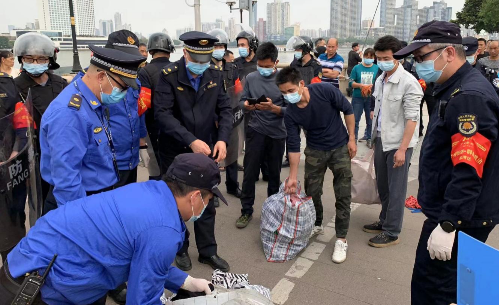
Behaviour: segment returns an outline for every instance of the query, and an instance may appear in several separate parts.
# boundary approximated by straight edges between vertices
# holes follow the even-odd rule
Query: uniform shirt
[[[249,74],[253,72],[257,71],[257,58],[254,54],[254,56],[251,61],[246,61],[246,59],[241,57],[239,57],[234,60],[234,64],[236,64],[238,68],[238,73],[240,80],[243,80]]]
[[[182,247],[186,228],[178,210],[174,196],[164,181],[150,181],[146,182],[130,184],[115,190],[79,199],[55,210],[37,220],[37,223],[12,251],[8,256],[8,264],[11,275],[15,278],[23,275],[28,272],[38,271],[42,274],[55,253],[58,255],[41,291],[43,301],[49,304],[90,304],[121,284],[128,281],[126,304],[161,304],[160,300],[164,287],[176,293],[187,277],[187,274],[172,266],[176,253]]]
[[[96,97],[81,79],[77,80],[65,88],[51,103],[42,117],[40,136],[41,156],[41,174],[43,179],[54,187],[53,193],[59,206],[76,199],[85,197],[87,191],[97,191],[113,185],[118,182],[117,175],[113,165],[113,158],[104,127],[109,127],[104,108]]]
[[[306,63],[304,64],[300,61],[294,58],[290,66],[295,68],[299,70],[304,81],[306,85],[313,83],[321,82],[322,72],[322,67],[316,59],[312,58]]]
[[[343,146],[347,144],[349,137],[340,115],[340,111],[345,115],[349,115],[353,114],[353,110],[352,106],[339,89],[326,83],[318,83],[307,86],[310,96],[310,100],[305,108],[300,108],[295,104],[289,104],[285,116],[285,122],[287,130],[287,143],[289,152],[300,152],[300,135],[297,131],[301,125],[307,132],[307,146],[315,150],[329,151]]]
[[[252,115],[248,126],[260,133],[275,139],[282,139],[286,138],[286,129],[284,124],[283,117],[287,109],[287,105],[278,87],[275,82],[277,71],[268,77],[264,77],[257,71],[247,75],[243,94],[240,101],[240,107],[244,108],[244,102],[249,98],[259,98],[263,95],[272,100],[275,105],[281,107],[281,112],[279,116],[272,112],[257,110],[252,111]]]
[[[372,85],[376,82],[376,77],[379,67],[374,63],[371,67],[367,67],[361,64],[355,66],[352,70],[350,74],[350,79],[355,82],[359,84],[368,85]],[[363,98],[360,88],[353,88],[353,97]]]
[[[344,63],[344,59],[337,52],[333,57],[329,58],[328,57],[327,53],[325,53],[320,55],[318,59],[323,69],[330,69],[342,73]],[[321,79],[323,83],[324,82],[326,82],[333,83],[338,89],[339,85],[339,81],[338,77],[334,79],[330,78],[327,77],[323,75]]]
[[[187,75],[192,87],[193,87],[195,91],[198,91],[201,80],[203,76],[204,75],[198,75],[195,79],[190,72],[186,67],[188,73],[187,74]]]
[[[137,80],[138,89],[129,88],[124,99],[118,103],[102,106],[108,109],[105,115],[109,115],[110,127],[116,152],[117,163],[120,170],[131,170],[137,167],[139,162],[139,156],[140,138],[146,138],[147,132],[144,115],[138,116],[138,103],[139,93],[141,89],[141,84]],[[85,72],[79,72],[72,82],[84,76]]]
[[[422,145],[419,163],[419,185],[418,200],[424,214],[433,221],[450,221],[457,227],[483,227],[498,224],[499,210],[499,156],[498,141],[499,123],[498,119],[499,103],[498,96],[486,79],[467,62],[444,83],[436,86],[435,96],[440,102],[431,118],[426,136]],[[447,107],[443,106],[447,100]]]

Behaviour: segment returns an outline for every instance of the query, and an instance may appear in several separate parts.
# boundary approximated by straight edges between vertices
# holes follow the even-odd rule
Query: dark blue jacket
[[[498,224],[499,210],[499,164],[498,127],[499,99],[491,85],[481,74],[466,62],[449,80],[435,88],[435,96],[439,103],[431,117],[427,134],[422,145],[419,164],[419,185],[418,200],[425,215],[435,221],[450,221],[457,227],[480,227]]]

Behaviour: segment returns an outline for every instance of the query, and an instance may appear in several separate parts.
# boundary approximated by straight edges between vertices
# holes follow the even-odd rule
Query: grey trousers
[[[384,152],[382,147],[381,138],[377,136],[374,142],[375,147],[374,156],[374,164],[378,190],[382,205],[382,209],[379,218],[383,230],[388,236],[397,237],[401,231],[403,220],[408,179],[409,167],[412,154],[414,148],[408,148],[405,157],[405,164],[400,167],[394,168],[394,156],[397,150],[393,150]]]

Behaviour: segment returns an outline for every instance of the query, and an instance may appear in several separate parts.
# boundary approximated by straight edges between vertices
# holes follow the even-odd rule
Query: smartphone
[[[262,97],[256,98],[247,98],[247,99],[249,103],[249,105],[255,105],[263,102],[267,102],[267,99],[265,95],[260,96]]]
[[[254,105],[258,103],[258,99],[256,98],[247,98],[247,100],[249,104],[250,105]]]

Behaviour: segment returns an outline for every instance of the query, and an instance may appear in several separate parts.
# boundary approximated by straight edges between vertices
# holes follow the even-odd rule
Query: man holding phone
[[[260,164],[266,158],[269,170],[268,197],[279,191],[281,165],[285,146],[286,132],[283,119],[287,105],[275,83],[278,51],[274,44],[267,42],[259,46],[256,53],[258,71],[248,74],[243,93],[241,103],[247,113],[253,113],[246,132],[246,151],[244,159],[244,173],[241,202],[242,206],[241,215],[235,224],[239,228],[245,228],[252,218],[255,195],[255,181],[259,178]]]

